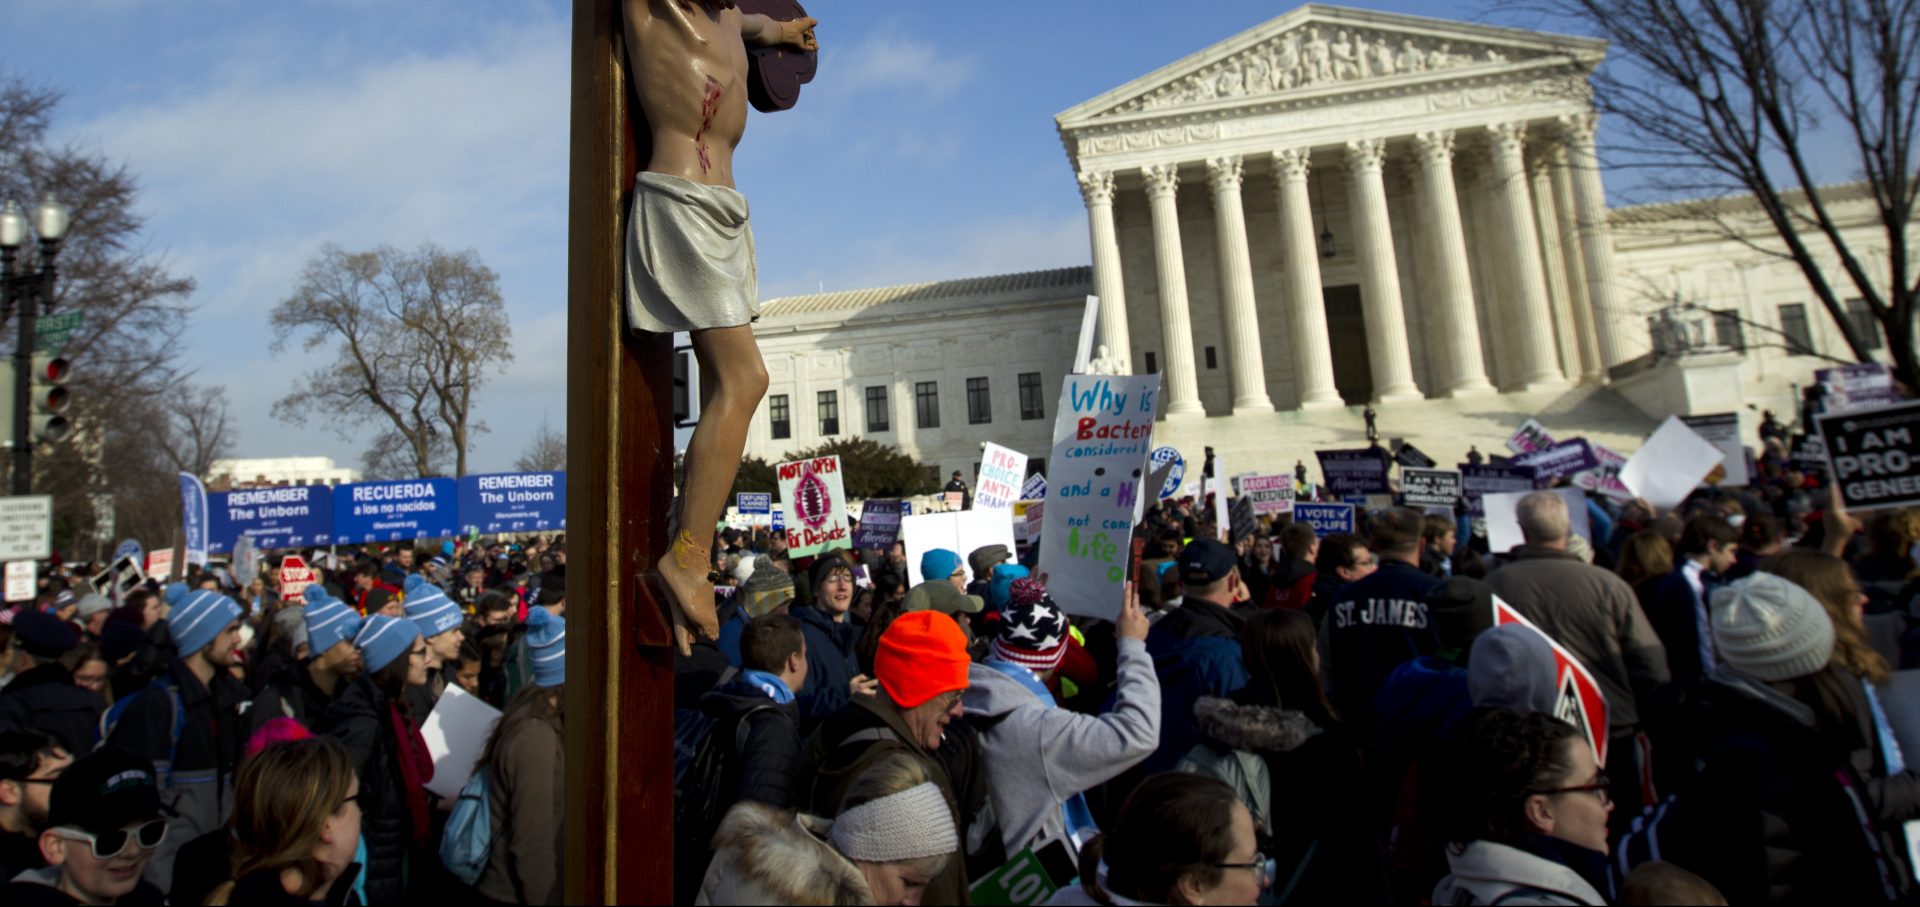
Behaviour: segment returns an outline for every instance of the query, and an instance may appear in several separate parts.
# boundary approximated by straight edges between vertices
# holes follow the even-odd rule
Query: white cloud
[[[887,23],[875,29],[853,47],[836,54],[830,44],[823,51],[822,69],[832,67],[832,80],[841,92],[852,94],[864,92],[904,93],[937,98],[952,95],[976,76],[978,63],[972,56],[948,54],[931,43],[905,34],[899,23]],[[830,37],[830,31],[823,27],[823,37]]]
[[[853,254],[843,257],[844,266],[832,271],[813,270],[799,276],[783,278],[762,287],[766,297],[817,292],[823,283],[829,292],[910,283],[1079,266],[1090,262],[1088,229],[1083,215],[1053,216],[1034,214],[976,220],[938,237],[922,238],[910,248],[887,238],[861,244]]]

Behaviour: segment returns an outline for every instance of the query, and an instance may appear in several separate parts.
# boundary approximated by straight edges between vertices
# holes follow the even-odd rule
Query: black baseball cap
[[[48,827],[69,827],[100,835],[134,824],[160,818],[164,814],[151,761],[115,748],[106,748],[81,757],[72,763],[51,786]]]
[[[1190,586],[1205,586],[1221,580],[1237,567],[1237,558],[1232,549],[1223,543],[1210,538],[1199,538],[1188,544],[1181,554],[1178,564],[1182,584]]]

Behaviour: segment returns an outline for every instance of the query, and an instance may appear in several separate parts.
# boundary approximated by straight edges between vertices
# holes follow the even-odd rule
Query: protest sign
[[[965,497],[965,492],[943,492],[942,499],[944,508],[949,511],[957,511],[963,508]]]
[[[1828,413],[1887,406],[1902,402],[1890,370],[1884,363],[1863,363],[1815,370],[1814,381],[1824,392],[1824,411]]]
[[[1240,481],[1240,495],[1250,501],[1257,516],[1274,516],[1292,513],[1294,500],[1293,479],[1292,475],[1254,475],[1243,477]]]
[[[1824,440],[1816,433],[1794,436],[1789,452],[1788,459],[1791,467],[1800,471],[1822,477],[1826,475],[1828,467],[1827,455]]]
[[[560,471],[469,475],[458,479],[458,522],[465,529],[488,533],[535,531],[566,528],[566,474]]]
[[[1353,533],[1355,529],[1355,507],[1349,504],[1296,502],[1293,509],[1293,520],[1311,525],[1319,537],[1334,533]]]
[[[899,500],[869,500],[863,503],[858,529],[853,536],[852,547],[856,549],[889,550],[899,538],[902,515]]]
[[[1044,523],[1044,500],[1030,502],[1025,514],[1025,524],[1029,541],[1036,541],[1041,537],[1042,527]]]
[[[37,562],[32,560],[6,562],[4,569],[4,602],[33,602],[37,593]]]
[[[1046,494],[1047,482],[1044,475],[1036,473],[1027,478],[1021,488],[1019,494],[1019,500],[1043,500]]]
[[[982,457],[973,495],[973,510],[1010,510],[1014,501],[1021,499],[1020,489],[1028,461],[1026,454],[989,442],[983,446]]]
[[[1403,501],[1409,506],[1419,507],[1430,506],[1451,508],[1462,495],[1462,477],[1459,471],[1402,467],[1400,479]]]
[[[129,558],[139,561],[144,560],[145,550],[138,540],[130,538],[120,542],[113,554],[114,559]]]
[[[173,549],[161,549],[147,553],[145,572],[150,577],[165,582],[173,580],[174,553]],[[248,579],[243,584],[250,584],[252,580]]]
[[[1153,449],[1150,456],[1150,475],[1160,476],[1157,495],[1159,499],[1164,500],[1174,496],[1185,479],[1185,462],[1178,450],[1168,445]]]
[[[1837,482],[1847,507],[1860,510],[1920,505],[1920,442],[1916,442],[1916,430],[1920,428],[1920,402],[1817,416],[1815,420],[1831,462],[1833,482]]]
[[[116,604],[124,600],[126,595],[144,583],[147,578],[140,562],[127,557],[122,557],[112,562],[109,567],[90,579],[91,585],[95,592],[109,598]]]
[[[231,563],[236,581],[241,586],[250,585],[259,575],[259,559],[258,550],[251,537],[243,533],[235,542],[232,549]],[[148,573],[153,574],[150,557]]]
[[[1388,480],[1389,462],[1385,451],[1378,447],[1346,450],[1317,451],[1325,486],[1333,494],[1339,496],[1377,494],[1391,494],[1391,487]]]
[[[410,539],[452,537],[460,533],[457,508],[458,492],[456,480],[446,478],[420,479],[348,484],[333,489],[334,539],[336,543],[356,543]]]
[[[926,552],[936,549],[950,550],[960,557],[962,570],[966,572],[970,582],[974,579],[967,557],[973,550],[990,545],[1005,545],[1011,552],[1015,544],[1011,511],[989,511],[971,510],[906,516],[901,519],[900,538],[905,547],[910,585],[917,585],[927,578],[920,575],[920,561]]]
[[[1606,765],[1608,742],[1608,704],[1594,677],[1574,655],[1511,606],[1496,596],[1493,600],[1495,625],[1518,624],[1540,633],[1548,642],[1554,652],[1557,672],[1555,716],[1578,729],[1592,748],[1598,765]]]
[[[1634,495],[1618,480],[1619,469],[1627,462],[1627,457],[1602,445],[1592,444],[1591,449],[1599,465],[1572,477],[1572,481],[1576,486],[1619,501],[1631,501]]]
[[[181,472],[179,476],[183,507],[183,525],[187,563],[204,565],[212,548],[210,542],[210,508],[207,491],[199,478],[189,473]]]
[[[1671,416],[1659,426],[1636,453],[1620,469],[1619,480],[1635,495],[1663,511],[1677,508],[1708,474],[1720,463],[1724,456],[1721,450],[1698,435],[1677,416]]]
[[[1585,439],[1575,438],[1553,444],[1542,449],[1514,457],[1512,461],[1513,465],[1533,469],[1537,480],[1548,480],[1564,476],[1569,476],[1599,467],[1599,462]]]
[[[741,492],[736,495],[736,506],[740,514],[767,514],[771,512],[773,495],[766,493]]]
[[[1047,574],[1053,597],[1073,614],[1111,620],[1120,612],[1137,503],[1143,495],[1160,386],[1159,376],[1070,376],[1064,381],[1049,462],[1051,472],[1042,533],[1040,573]]]
[[[1228,482],[1224,477],[1224,467],[1218,458],[1210,455],[1209,459],[1214,472],[1204,481],[1210,495],[1214,522],[1219,540],[1223,542],[1231,541],[1231,518],[1227,501]]]
[[[280,575],[280,597],[283,602],[294,603],[302,602],[305,588],[314,582],[314,576],[312,571],[301,557],[294,555],[287,555],[281,560]]]
[[[1516,455],[1536,452],[1553,446],[1557,443],[1550,433],[1536,419],[1528,418],[1506,442],[1506,447]]]
[[[469,694],[456,684],[449,684],[420,728],[420,733],[433,763],[433,778],[425,784],[426,789],[442,797],[457,797],[470,779],[494,726],[503,713],[481,699]]]
[[[1395,462],[1403,467],[1422,468],[1433,468],[1438,464],[1431,457],[1409,443],[1400,440],[1394,444]]]
[[[1535,476],[1530,468],[1510,466],[1478,466],[1471,464],[1460,464],[1458,468],[1462,476],[1462,496],[1466,499],[1470,516],[1484,516],[1483,498],[1486,494],[1503,492],[1532,490],[1536,486]]]
[[[243,535],[251,538],[256,549],[267,550],[324,545],[335,542],[334,488],[322,485],[241,489],[209,494],[211,550],[216,553],[231,552],[236,541]]]
[[[1518,502],[1533,491],[1514,491],[1484,495],[1483,502],[1490,550],[1495,553],[1505,553],[1524,542],[1517,514]],[[1560,487],[1549,491],[1562,497],[1566,502],[1573,533],[1595,544],[1602,541],[1593,539],[1584,491],[1574,487]]]
[[[1744,486],[1750,484],[1751,477],[1748,472],[1746,451],[1741,442],[1738,413],[1723,413],[1694,416],[1680,416],[1681,420],[1698,435],[1720,449],[1725,458],[1720,465],[1725,469],[1725,475],[1720,484],[1731,486]]]
[[[790,557],[803,557],[850,545],[847,505],[844,494],[840,458],[836,455],[777,464],[776,471]]]

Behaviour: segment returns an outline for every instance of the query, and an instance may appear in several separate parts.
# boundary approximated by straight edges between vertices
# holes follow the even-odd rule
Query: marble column
[[[1106,346],[1108,357],[1121,363],[1123,373],[1131,373],[1131,349],[1120,253],[1113,211],[1115,184],[1113,173],[1104,171],[1089,171],[1077,176],[1089,217],[1094,287],[1100,302],[1096,348]]]
[[[1536,147],[1527,162],[1535,230],[1542,256],[1543,269],[1553,320],[1554,349],[1563,375],[1572,378],[1581,375],[1579,332],[1575,325],[1569,280],[1565,266],[1565,251],[1558,227],[1559,220],[1552,185],[1552,160]]]
[[[1385,141],[1381,139],[1349,141],[1346,146],[1352,216],[1356,235],[1356,249],[1375,400],[1384,403],[1424,399],[1414,380],[1405,325],[1402,297],[1383,176]]]
[[[1544,152],[1552,165],[1552,185],[1558,229],[1561,239],[1573,316],[1580,352],[1580,378],[1585,383],[1604,382],[1606,375],[1606,368],[1599,351],[1589,285],[1577,222],[1574,183],[1565,143],[1553,143]]]
[[[1213,194],[1223,315],[1235,414],[1274,411],[1267,393],[1252,271],[1241,192],[1245,170],[1241,156],[1208,159],[1209,181]]]
[[[1168,418],[1202,417],[1206,413],[1198,395],[1194,351],[1177,206],[1178,164],[1163,164],[1141,168],[1149,196],[1164,346],[1164,398],[1167,402],[1165,413]]]
[[[1428,260],[1432,266],[1430,295],[1437,305],[1433,322],[1439,331],[1445,362],[1444,376],[1437,391],[1439,396],[1456,397],[1494,393],[1494,387],[1487,380],[1460,212],[1452,168],[1454,135],[1451,130],[1418,133],[1414,138],[1429,221],[1423,231],[1429,242]]]
[[[1273,151],[1273,165],[1278,185],[1283,259],[1287,277],[1287,307],[1290,314],[1288,342],[1293,355],[1294,377],[1301,409],[1333,408],[1346,405],[1336,390],[1315,231],[1307,179],[1310,166],[1310,149],[1300,148]]]
[[[1554,388],[1566,384],[1554,350],[1552,317],[1532,209],[1524,157],[1525,122],[1506,122],[1490,124],[1488,130],[1492,144],[1493,210],[1506,246],[1497,258],[1507,266],[1512,299],[1508,312],[1515,321],[1520,385],[1528,391]]]
[[[1598,348],[1603,367],[1610,368],[1628,359],[1615,319],[1621,312],[1614,276],[1613,245],[1605,197],[1595,147],[1596,114],[1588,113],[1560,117],[1559,122],[1568,146],[1574,193],[1575,212]]]

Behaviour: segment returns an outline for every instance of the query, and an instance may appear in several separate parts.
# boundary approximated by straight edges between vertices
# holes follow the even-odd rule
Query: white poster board
[[[847,504],[843,488],[840,458],[836,455],[776,464],[777,481],[785,519],[785,530],[790,556],[798,558],[851,546]]]
[[[1724,457],[1721,450],[1691,429],[1678,416],[1670,416],[1622,466],[1618,477],[1621,483],[1636,496],[1645,500],[1661,511],[1671,510],[1681,504]]]
[[[450,682],[421,728],[421,735],[432,759],[434,768],[432,780],[425,785],[428,790],[443,797],[456,797],[468,782],[494,726],[502,712]]]
[[[1107,376],[1069,375],[1063,383],[1049,462],[1049,484],[1042,530],[1040,573],[1048,575],[1050,595],[1069,613],[1112,620],[1121,608],[1136,510],[1144,494],[1160,385],[1159,375]]]
[[[1517,507],[1521,499],[1532,493],[1517,491],[1485,495],[1483,498],[1490,551],[1502,555],[1524,541],[1517,515]],[[1574,535],[1581,536],[1597,546],[1597,542],[1593,539],[1584,490],[1573,486],[1545,490],[1559,495],[1566,501]]]
[[[926,552],[936,549],[946,549],[958,555],[970,583],[975,579],[967,562],[968,555],[977,548],[998,544],[1014,550],[1016,541],[1013,528],[1013,513],[1009,510],[975,510],[925,514],[902,517],[900,528],[900,539],[905,548],[910,585],[917,585],[924,580],[920,573],[920,560]]]
[[[1750,484],[1751,478],[1747,469],[1747,454],[1741,442],[1739,418],[1737,412],[1696,416],[1680,417],[1696,434],[1713,444],[1722,451],[1724,458],[1720,465],[1726,469],[1725,478],[1719,483],[1724,486],[1744,486]]]
[[[1026,454],[990,442],[983,445],[982,458],[973,493],[972,509],[1010,511],[1015,501],[1019,500],[1029,458]]]
[[[37,589],[37,562],[29,560],[7,562],[4,567],[4,601],[9,602],[29,602],[35,600]]]

